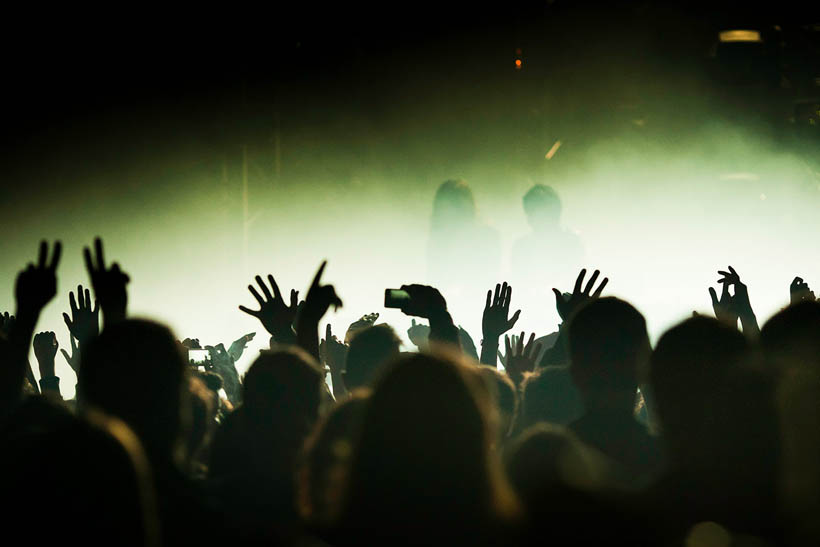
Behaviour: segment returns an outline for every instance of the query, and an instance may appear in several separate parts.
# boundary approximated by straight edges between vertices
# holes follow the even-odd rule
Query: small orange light
[[[520,59],[516,59],[515,62],[515,66],[517,70],[520,70],[522,66],[522,62]]]

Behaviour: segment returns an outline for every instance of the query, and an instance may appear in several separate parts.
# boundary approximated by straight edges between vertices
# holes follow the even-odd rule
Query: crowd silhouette
[[[820,543],[820,303],[802,277],[794,278],[781,310],[760,328],[745,285],[734,267],[718,271],[720,291],[708,287],[715,317],[695,315],[667,330],[652,348],[643,314],[627,301],[604,294],[609,279],[581,268],[571,290],[552,289],[561,324],[557,332],[514,333],[520,315],[547,302],[514,302],[512,285],[494,282],[472,298],[486,299],[478,347],[450,313],[445,295],[434,286],[403,284],[412,351],[404,351],[393,326],[378,322],[378,313],[366,313],[338,338],[329,324],[321,337],[320,324],[330,308],[343,306],[334,286],[322,282],[326,262],[321,263],[302,301],[297,290],[282,291],[272,274],[247,286],[259,309],[237,306],[260,321],[271,340],[242,377],[234,366],[254,334],[242,335],[231,344],[201,347],[197,339],[178,340],[166,325],[128,316],[128,276],[116,262],[108,264],[101,239],[83,252],[91,286],[70,291],[65,319],[72,351],[58,347],[55,332],[36,332],[41,311],[56,297],[62,244],[41,242],[37,259],[19,272],[14,287],[16,309],[0,315],[0,431],[6,530],[16,530],[38,543],[70,541],[83,545],[517,545],[540,544],[729,545],[803,545]],[[498,260],[497,234],[477,221],[472,193],[464,181],[447,181],[437,193],[429,253],[431,269],[455,278],[492,276]],[[516,244],[514,261],[527,269],[528,256],[554,244],[570,269],[583,257],[579,241],[560,227],[560,201],[552,189],[538,184],[524,199],[534,232]],[[64,401],[54,367],[58,349],[76,375],[76,398]],[[452,249],[470,249],[477,238],[491,245],[470,256],[453,255]],[[33,348],[39,381],[28,359]],[[453,231],[441,218],[456,217]],[[190,358],[205,349],[205,360]]]

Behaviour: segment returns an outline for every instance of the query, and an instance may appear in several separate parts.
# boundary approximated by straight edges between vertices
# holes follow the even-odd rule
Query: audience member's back
[[[561,426],[541,423],[526,430],[508,446],[505,456],[507,472],[513,487],[525,506],[528,518],[528,538],[558,545],[573,544],[603,544],[615,538],[621,543],[634,545],[636,539],[646,537],[646,528],[636,525],[639,519],[635,511],[638,507],[610,482],[610,460],[594,449],[584,444],[570,431]]]
[[[127,320],[107,327],[89,346],[83,355],[78,381],[78,401],[82,411],[97,408],[122,420],[131,427],[143,444],[154,471],[156,488],[158,493],[164,543],[177,544],[198,543],[201,539],[218,537],[221,529],[218,515],[199,490],[180,470],[184,446],[181,441],[188,432],[187,405],[184,401],[187,383],[187,368],[171,330],[157,323],[144,320]]]
[[[660,453],[656,441],[634,417],[638,379],[648,360],[650,347],[644,318],[632,305],[613,297],[595,299],[569,319],[568,334],[571,376],[580,394],[585,409],[583,415],[568,426],[581,440],[599,450],[623,467],[625,481],[638,484],[656,472],[660,465]]]
[[[450,544],[456,541],[465,544],[496,541],[503,517],[514,513],[515,502],[490,449],[492,433],[487,416],[487,392],[477,385],[478,376],[465,374],[457,363],[443,358],[424,355],[414,355],[401,358],[377,383],[366,408],[359,442],[356,448],[343,503],[340,523],[345,543],[396,544]]]
[[[369,327],[359,331],[352,337],[346,360],[343,379],[347,389],[351,391],[360,388],[371,386],[373,382],[385,365],[399,354],[400,339],[389,325],[384,324]]]
[[[3,481],[4,507],[2,511],[7,541],[13,543],[14,534],[29,534],[29,540],[37,544],[64,544],[69,537],[83,545],[126,545],[138,547],[159,545],[159,523],[149,463],[135,435],[122,422],[95,412],[90,415],[93,423],[73,417],[64,406],[34,395],[18,407],[12,419],[0,433],[0,468],[6,472]]]
[[[353,446],[358,437],[362,418],[369,394],[368,390],[358,390],[336,406],[317,426],[304,445],[305,457],[299,473],[299,499],[300,511],[311,527],[324,534],[337,517],[343,489],[345,472],[350,466],[353,453]]]
[[[572,381],[568,367],[562,366],[549,366],[541,369],[526,378],[522,387],[523,392],[519,417],[519,431],[541,422],[546,422],[558,425],[568,425],[581,416],[583,408],[578,391]]]
[[[228,507],[234,537],[247,541],[273,540],[297,531],[299,520],[296,504],[295,475],[302,445],[317,420],[321,396],[322,371],[310,356],[296,347],[264,353],[254,361],[244,378],[243,404],[226,419],[215,435],[211,451],[210,477],[215,491]]]
[[[762,327],[761,340],[768,364],[778,373],[780,380],[775,399],[779,415],[782,444],[778,492],[785,524],[789,532],[789,538],[794,545],[820,543],[820,301],[804,301],[792,305],[775,315]]]
[[[752,367],[752,356],[744,335],[712,318],[696,317],[687,320],[666,332],[659,341],[651,359],[650,377],[669,467],[668,471],[655,488],[656,495],[650,503],[653,508],[667,512],[662,521],[669,523],[677,521],[678,533],[683,533],[687,526],[703,520],[715,520],[736,530],[771,534],[774,511],[774,484],[779,444],[773,402],[772,381],[762,371]]]

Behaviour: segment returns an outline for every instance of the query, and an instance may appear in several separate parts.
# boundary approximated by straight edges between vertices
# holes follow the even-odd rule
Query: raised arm
[[[460,348],[459,331],[454,324],[451,316],[447,310],[446,301],[439,291],[433,287],[424,285],[412,284],[399,287],[410,295],[409,301],[401,309],[406,315],[427,318],[430,323],[429,343],[443,343]]]
[[[732,266],[728,266],[728,271],[717,271],[721,277],[717,282],[723,285],[721,298],[717,299],[716,291],[710,287],[709,291],[716,317],[720,320],[737,327],[737,320],[740,319],[743,333],[749,338],[754,340],[760,337],[760,329],[755,314],[750,303],[747,286],[741,282],[739,276]],[[730,294],[729,290],[730,286],[734,288],[734,295]]]
[[[321,285],[321,278],[328,261],[324,261],[320,266],[309,288],[304,305],[297,318],[297,342],[300,347],[312,355],[317,362],[321,362],[319,350],[319,323],[331,306],[337,309],[342,306],[342,302],[336,294],[333,285]]]
[[[37,322],[43,309],[56,295],[57,285],[56,270],[59,264],[62,249],[60,242],[55,242],[49,262],[48,244],[44,240],[40,244],[37,266],[30,262],[27,268],[18,274],[15,287],[16,317],[3,351],[4,355],[0,355],[0,401],[3,416],[19,402],[22,392],[22,387],[28,366],[27,358]]]
[[[62,399],[60,391],[59,380],[55,373],[55,360],[58,348],[58,342],[54,332],[41,332],[34,336],[33,345],[35,356],[38,362],[40,377],[39,382],[42,394]]]

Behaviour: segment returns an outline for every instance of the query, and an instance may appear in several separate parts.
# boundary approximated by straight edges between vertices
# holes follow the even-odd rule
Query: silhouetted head
[[[570,487],[591,488],[602,480],[603,472],[603,458],[590,449],[571,431],[561,426],[545,423],[541,423],[527,429],[513,441],[509,448],[505,462],[508,476],[516,492],[529,507],[537,512],[539,508],[535,506],[552,499],[558,502],[556,494]]]
[[[387,364],[399,354],[400,340],[393,329],[385,324],[365,328],[356,333],[352,338],[346,359],[344,375],[344,382],[347,389],[352,390],[372,385],[378,374],[383,368]]]
[[[456,361],[440,356],[413,354],[399,359],[378,381],[365,411],[360,438],[355,449],[343,506],[343,526],[355,528],[378,526],[392,534],[418,534],[447,522],[451,530],[463,530],[465,525],[480,526],[500,513],[500,508],[512,502],[490,449],[492,436],[487,417],[489,413],[487,392],[480,387],[478,374],[467,374]]]
[[[820,537],[820,504],[816,493],[820,490],[820,301],[802,301],[786,308],[775,315],[762,327],[761,342],[768,363],[774,365],[780,377],[776,398],[781,430],[783,451],[780,472],[779,492],[782,506],[793,524],[794,544],[817,544]]]
[[[749,365],[749,347],[745,338],[738,330],[709,317],[693,317],[663,333],[652,355],[649,376],[654,396],[655,406],[669,451],[669,456],[679,464],[739,467],[740,462],[732,462],[734,454],[751,439],[771,437],[773,394],[765,378],[757,374]],[[768,453],[774,452],[774,446],[764,449]],[[747,461],[756,454],[748,454],[743,459]],[[745,434],[750,427],[753,431],[750,435]]]
[[[755,358],[744,336],[737,329],[707,317],[693,317],[670,329],[659,340],[651,358],[650,379],[670,471],[668,484],[681,493],[668,495],[688,500],[681,506],[708,514],[710,518],[741,530],[766,526],[774,513],[776,478],[780,455],[780,442],[774,402],[774,385],[770,377],[755,367]]]
[[[321,398],[321,386],[324,376],[323,372],[310,355],[296,347],[290,347],[280,350],[263,352],[253,363],[244,377],[243,392],[243,410],[249,419],[260,424],[278,424],[287,429],[294,428],[306,434],[313,425],[317,417]]]
[[[159,527],[156,501],[150,466],[138,440],[132,431],[122,422],[92,411],[86,413],[85,419],[76,418],[62,405],[35,395],[26,399],[16,410],[13,421],[2,431],[3,449],[0,453],[0,467],[4,470],[3,493],[7,500],[3,513],[6,533],[36,534],[37,543],[52,544],[64,543],[67,533],[74,534],[84,546],[110,545],[114,537],[118,544],[139,547],[159,545]]]
[[[369,394],[369,390],[359,390],[333,408],[315,428],[312,434],[307,440],[304,448],[305,458],[299,473],[300,483],[299,496],[301,513],[309,521],[318,525],[328,525],[336,519],[341,499],[345,472],[350,466],[354,443],[358,437],[361,422]]]
[[[582,308],[568,321],[568,339],[570,359],[570,371],[573,381],[578,388],[587,410],[617,398],[619,405],[626,405],[631,413],[634,403],[639,376],[644,371],[650,348],[645,320],[641,313],[630,304],[614,297],[605,297],[594,300]]]
[[[523,428],[527,428],[540,422],[547,422],[559,425],[567,425],[580,417],[583,412],[583,406],[578,391],[573,382],[567,366],[550,366],[541,369],[526,378],[522,387],[522,399],[519,419]]]
[[[197,375],[204,383],[207,388],[212,391],[216,394],[224,387],[224,383],[222,377],[218,373],[211,371],[198,371]]]
[[[553,188],[542,184],[537,184],[530,189],[523,197],[523,206],[530,225],[535,231],[546,229],[554,229],[559,227],[562,209],[561,201],[558,195]]]
[[[820,301],[801,301],[782,310],[767,321],[761,331],[761,344],[768,359],[780,369],[789,368],[793,366],[811,365],[820,372]]]
[[[166,463],[174,456],[181,433],[187,426],[187,404],[182,404],[186,389],[188,368],[179,350],[174,336],[168,328],[153,321],[130,319],[107,327],[84,351],[78,379],[78,399],[83,407],[92,406],[120,419],[130,426],[140,439],[152,460]]]
[[[483,365],[476,368],[480,373],[490,392],[491,399],[496,406],[498,411],[499,424],[499,433],[502,440],[508,436],[512,428],[514,419],[518,409],[518,396],[515,386],[507,374],[494,367]]]
[[[448,180],[440,185],[434,197],[432,220],[432,227],[433,231],[446,230],[448,226],[456,226],[470,224],[476,219],[476,206],[472,191],[466,182],[462,180]]]

